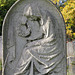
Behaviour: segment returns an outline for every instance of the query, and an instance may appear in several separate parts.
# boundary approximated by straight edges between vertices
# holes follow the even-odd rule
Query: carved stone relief
[[[24,1],[19,1],[13,6],[12,7],[7,16],[4,23],[4,35],[3,34],[4,39],[4,53],[2,54],[6,54],[4,56],[4,62],[3,75],[66,75],[66,58],[65,35],[65,28],[64,23],[61,16],[60,15],[55,7],[54,7],[51,2],[49,7],[49,5],[45,6],[47,3],[48,5],[48,2],[44,0],[45,1],[36,0],[32,0],[28,1],[22,0]],[[55,11],[57,15],[54,14],[54,10]],[[7,34],[5,35],[5,32],[7,32]],[[5,50],[6,48],[7,52],[5,52]],[[42,5],[42,3],[45,4],[45,5]],[[5,28],[5,24],[7,25]],[[6,35],[6,41],[5,38]],[[9,69],[9,73],[8,71]]]

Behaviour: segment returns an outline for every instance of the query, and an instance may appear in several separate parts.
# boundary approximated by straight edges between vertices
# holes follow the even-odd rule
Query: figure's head
[[[35,26],[35,27],[37,29],[38,27],[39,26],[39,28],[41,27],[42,28],[42,30],[46,36],[46,37],[49,37],[50,36],[50,32],[52,32],[50,31],[50,24],[52,25],[51,23],[53,22],[51,21],[51,16],[50,16],[51,15],[50,12],[48,10],[45,10],[38,6],[37,7],[32,5],[27,5],[25,8],[23,12],[23,17],[22,17],[22,24],[24,24],[24,25],[26,24],[26,25],[28,25],[29,20],[31,23],[29,23],[30,26],[31,26],[31,24],[34,25],[31,27],[32,31],[35,30],[33,26]],[[37,22],[35,23],[35,22]],[[37,25],[39,25],[37,26]],[[36,24],[37,23],[37,24]],[[42,26],[42,27],[41,26]],[[39,29],[38,30],[39,30]]]
[[[23,22],[24,24],[27,19],[28,19],[32,21],[39,21],[40,25],[44,25],[46,23],[49,16],[48,17],[49,13],[46,13],[49,11],[42,9],[42,8],[38,6],[36,7],[37,6],[27,5],[24,10],[23,13],[23,18],[26,17],[24,22],[24,19]]]

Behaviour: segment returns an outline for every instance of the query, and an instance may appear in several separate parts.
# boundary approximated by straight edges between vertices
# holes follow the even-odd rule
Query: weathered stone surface
[[[75,41],[71,41],[73,42],[68,42],[67,45],[67,57],[71,57],[69,56],[75,57]]]
[[[0,36],[0,58],[2,61],[2,36]]]
[[[3,75],[66,75],[66,50],[65,27],[63,19],[61,15],[55,6],[50,2],[46,0],[19,0],[14,4],[8,12],[6,16],[4,21],[3,34],[3,46],[4,62]]]
[[[67,45],[67,57],[72,56],[74,56],[74,46],[73,42],[68,42]]]
[[[69,64],[69,71],[70,75],[75,75],[75,57],[70,57],[68,58]]]
[[[75,58],[75,39],[73,42],[73,51],[74,53],[73,52]]]

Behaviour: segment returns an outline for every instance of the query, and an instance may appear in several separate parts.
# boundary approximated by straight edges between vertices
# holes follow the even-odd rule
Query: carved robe
[[[18,0],[11,8],[8,12],[4,21],[3,36],[3,60],[3,75],[66,75],[66,54],[65,31],[64,24],[61,16],[58,12],[56,8],[50,3],[46,0]]]
[[[62,51],[63,47],[62,45],[59,47],[58,39],[56,39],[55,33],[54,31],[52,22],[49,16],[48,15],[47,20],[45,24],[43,25],[39,25],[39,21],[36,19],[34,19],[35,17],[38,18],[38,16],[35,16],[31,14],[27,16],[31,17],[29,19],[28,17],[27,23],[24,24],[27,24],[29,28],[27,28],[27,29],[29,33],[25,35],[20,35],[22,34],[18,35],[24,37],[24,36],[28,38],[24,38],[27,39],[28,42],[27,43],[25,46],[25,48],[24,48],[20,59],[18,65],[17,63],[17,67],[16,70],[15,75],[43,75],[47,74],[47,75],[51,73],[51,72],[56,73],[54,72],[58,72],[62,69],[60,68],[58,68],[58,71],[53,71],[54,68],[55,70],[55,68],[62,60],[64,56],[63,57],[63,53]],[[31,12],[31,8],[30,6],[28,11],[30,10]]]

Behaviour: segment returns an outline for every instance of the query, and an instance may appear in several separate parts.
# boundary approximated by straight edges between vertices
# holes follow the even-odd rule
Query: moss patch
[[[74,61],[70,64],[75,65],[75,61]]]

